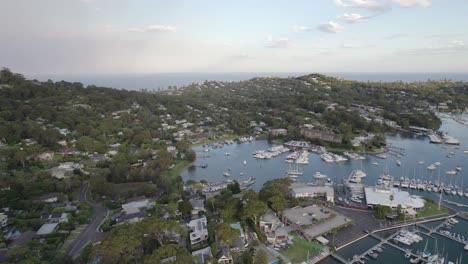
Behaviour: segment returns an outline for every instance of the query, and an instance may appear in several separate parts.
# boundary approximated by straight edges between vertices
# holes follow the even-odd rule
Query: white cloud
[[[302,32],[307,32],[312,30],[312,28],[310,27],[304,26],[300,26],[296,25],[294,26],[290,29],[293,29],[291,30],[297,33]]]
[[[253,58],[246,53],[238,53],[240,54],[236,54],[232,56],[233,58],[238,59],[251,59]]]
[[[343,44],[342,43],[341,48],[346,49],[359,49],[372,48],[376,46],[372,44],[371,44]]]
[[[385,3],[372,0],[335,0],[335,4],[341,7],[345,7],[360,8],[371,10],[381,10],[386,9],[389,7]]]
[[[129,32],[135,32],[139,33],[150,32],[176,32],[176,28],[172,26],[164,25],[147,25],[149,26],[141,27],[137,27],[128,29]]]
[[[384,39],[389,40],[391,40],[401,38],[408,37],[409,35],[410,34],[402,33],[397,33],[399,34],[394,34],[385,36]]]
[[[403,7],[421,7],[426,8],[431,6],[432,5],[431,0],[391,0],[395,3]]]
[[[323,32],[332,33],[338,33],[344,30],[344,26],[343,26],[338,23],[332,21],[328,21],[330,22],[320,23],[317,28],[317,29]]]
[[[342,15],[338,16],[338,18],[343,20],[349,23],[356,23],[361,22],[364,20],[368,19],[370,17],[365,16],[355,13],[345,13]]]
[[[266,46],[269,48],[287,48],[291,46],[291,43],[288,38],[273,38],[271,35],[267,37],[267,41],[270,43]]]
[[[416,55],[421,55],[425,56],[430,55],[442,55],[457,54],[461,56],[461,54],[468,54],[468,45],[465,41],[461,40],[451,40],[453,41],[443,43],[438,45],[432,45],[427,47],[405,50],[401,52]]]
[[[466,42],[462,40],[454,40],[450,43],[449,43],[448,47],[457,48],[463,48],[467,46]]]

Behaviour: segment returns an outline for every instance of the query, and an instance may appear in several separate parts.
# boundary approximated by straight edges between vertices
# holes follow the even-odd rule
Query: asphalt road
[[[92,207],[93,207],[93,217],[91,221],[75,240],[71,244],[68,248],[65,253],[70,256],[74,258],[78,257],[80,254],[82,249],[90,242],[92,243],[98,241],[103,234],[97,230],[99,226],[106,216],[108,210],[100,203],[94,203]],[[89,182],[84,182],[81,187],[79,197],[79,202],[82,203],[87,200],[87,191],[89,187]]]
[[[89,182],[87,181],[85,181],[82,185],[80,189],[79,198],[78,197],[79,203],[84,203],[86,201],[87,197],[87,193],[89,186]]]

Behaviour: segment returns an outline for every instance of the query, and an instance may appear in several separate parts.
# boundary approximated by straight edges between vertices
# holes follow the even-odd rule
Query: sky
[[[91,74],[194,72],[468,72],[468,0],[235,0],[0,0],[0,65],[25,74]]]

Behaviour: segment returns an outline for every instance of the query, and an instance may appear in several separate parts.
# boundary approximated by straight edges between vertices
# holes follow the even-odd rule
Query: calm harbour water
[[[398,180],[401,176],[411,178],[436,181],[439,177],[439,171],[430,172],[426,167],[431,163],[440,162],[440,177],[442,182],[468,186],[468,179],[466,171],[468,170],[468,156],[462,152],[468,149],[468,127],[460,124],[449,118],[444,118],[441,130],[446,132],[455,137],[462,143],[458,146],[430,144],[428,138],[411,135],[395,134],[386,136],[387,142],[394,146],[403,148],[406,155],[398,158],[403,166],[396,166],[396,157],[387,154],[387,159],[380,159],[370,155],[366,155],[366,160],[360,161],[353,160],[338,164],[334,163],[329,164],[322,161],[318,154],[310,153],[308,165],[302,166],[303,174],[296,181],[308,182],[313,180],[312,175],[318,171],[329,176],[333,182],[340,182],[356,169],[362,169],[367,173],[367,177],[362,181],[368,185],[374,185],[380,175],[386,170]],[[217,182],[226,180],[222,173],[229,168],[232,176],[228,179],[242,181],[252,176],[256,177],[256,183],[250,187],[258,191],[267,180],[283,177],[288,165],[284,160],[288,153],[284,153],[270,160],[258,160],[252,157],[252,151],[269,148],[273,145],[264,140],[248,143],[228,145],[222,148],[212,149],[208,152],[203,152],[203,146],[194,147],[197,154],[195,165],[199,165],[203,162],[208,163],[208,167],[204,169],[197,167],[185,171],[182,175],[185,180]],[[435,253],[435,238],[437,238],[437,246],[439,253],[443,252],[446,257],[453,262],[463,254],[464,263],[468,263],[468,257],[461,244],[437,235],[431,237],[424,237],[424,241],[412,245],[413,252],[424,249],[427,240],[428,250]],[[366,251],[377,243],[375,239],[367,238],[338,251],[338,254],[346,259],[350,259],[355,255]],[[366,263],[409,263],[401,252],[386,245],[384,252],[375,260],[366,261]],[[460,223],[456,225],[452,231],[468,237],[468,222],[460,219]],[[468,205],[468,198],[450,195],[444,195],[442,198]],[[438,200],[439,196],[433,193],[414,190],[407,190],[412,193]],[[446,176],[445,171],[454,170],[459,164],[463,170],[455,176]],[[340,263],[330,257],[320,263]],[[468,208],[450,206],[461,211],[468,211]],[[447,154],[452,151],[456,153],[452,158],[448,158]],[[371,164],[375,161],[379,162],[378,166]],[[425,161],[421,166],[418,161]],[[224,154],[230,152],[229,156]],[[243,177],[239,174],[243,172]],[[426,224],[430,226],[434,224]]]

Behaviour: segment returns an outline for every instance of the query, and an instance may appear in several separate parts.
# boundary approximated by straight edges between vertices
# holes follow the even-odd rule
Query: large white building
[[[292,188],[291,191],[292,196],[296,198],[304,198],[321,197],[325,197],[327,201],[334,203],[334,191],[333,187],[329,186],[312,186],[304,185],[306,186]]]
[[[371,207],[377,205],[382,205],[391,207],[395,208],[400,205],[404,208],[420,209],[424,207],[425,201],[421,197],[417,196],[413,196],[409,193],[405,191],[400,190],[396,188],[388,188],[370,187],[366,187],[365,190],[366,201],[368,206]]]

